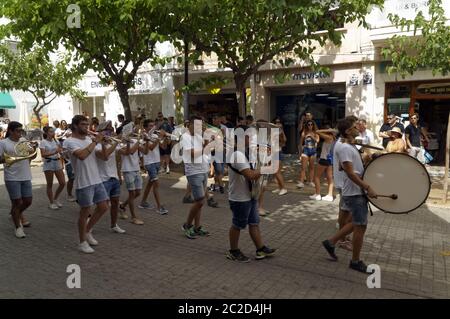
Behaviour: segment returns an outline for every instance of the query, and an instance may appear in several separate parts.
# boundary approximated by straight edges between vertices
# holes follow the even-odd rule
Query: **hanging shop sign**
[[[416,90],[418,94],[440,95],[446,94],[450,94],[450,83],[431,83],[427,84],[421,84],[417,86],[417,90]]]
[[[365,72],[363,75],[363,85],[368,85],[372,84],[372,79],[373,77],[371,72]]]

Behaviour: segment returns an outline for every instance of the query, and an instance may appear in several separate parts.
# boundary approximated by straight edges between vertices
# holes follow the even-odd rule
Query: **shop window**
[[[328,11],[323,17],[319,18],[324,21],[320,24],[315,22],[315,29],[318,31],[313,32],[313,34],[317,34],[326,32],[331,28],[336,30],[345,28],[344,27],[344,19],[342,19],[342,16],[339,17],[336,9]]]
[[[409,109],[410,105],[412,88],[411,84],[407,83],[393,83],[391,84],[387,84],[387,104],[386,115],[390,114],[394,114],[402,119],[403,121],[408,120],[409,116]]]

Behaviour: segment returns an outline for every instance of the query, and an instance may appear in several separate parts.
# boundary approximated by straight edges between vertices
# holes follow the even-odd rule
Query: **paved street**
[[[362,257],[369,264],[378,264],[381,269],[381,289],[368,289],[366,285],[367,276],[348,269],[350,252],[338,249],[339,262],[330,262],[320,242],[335,231],[337,203],[317,202],[309,200],[305,193],[291,192],[282,197],[268,192],[266,198],[266,208],[273,213],[261,220],[261,229],[266,243],[280,250],[272,259],[241,264],[229,261],[224,257],[228,246],[228,234],[231,218],[226,195],[216,195],[220,208],[205,207],[203,217],[204,225],[212,234],[209,238],[187,239],[182,234],[180,228],[184,221],[189,206],[181,204],[186,180],[175,173],[162,176],[163,201],[170,214],[161,216],[152,210],[138,210],[146,225],[137,226],[120,219],[120,226],[128,232],[123,235],[109,233],[109,216],[104,217],[94,230],[94,234],[99,243],[93,255],[84,255],[77,250],[77,226],[78,206],[64,201],[65,207],[57,211],[48,210],[43,174],[40,167],[33,168],[34,202],[26,214],[33,227],[25,229],[28,238],[16,239],[8,217],[9,201],[3,181],[3,171],[0,174],[0,298],[431,298],[450,298],[450,257],[443,256],[441,252],[450,250],[450,213],[442,208],[423,207],[408,215],[390,215],[375,211],[370,220]],[[81,289],[68,289],[66,267],[71,264],[78,264],[81,268]],[[241,236],[241,251],[254,257],[254,248],[246,231]]]

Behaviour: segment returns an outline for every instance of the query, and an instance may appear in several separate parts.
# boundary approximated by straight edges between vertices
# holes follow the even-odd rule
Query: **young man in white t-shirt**
[[[146,140],[142,151],[143,155],[144,166],[148,173],[148,181],[142,197],[141,204],[137,207],[147,209],[151,209],[153,208],[147,201],[150,192],[153,188],[153,193],[155,200],[157,211],[162,215],[168,214],[168,210],[164,208],[161,204],[159,192],[159,186],[158,175],[160,168],[160,152],[159,145],[161,141],[162,134],[165,134],[160,131],[160,135],[154,134]],[[155,124],[153,120],[148,119],[143,122],[143,127],[147,134],[151,134],[151,131],[155,128]]]
[[[252,186],[251,181],[258,180],[261,176],[261,172],[254,169],[248,159],[250,139],[248,135],[245,135],[245,149],[244,153],[238,150],[234,152],[234,156],[229,161],[229,198],[230,208],[233,214],[232,225],[229,231],[230,249],[226,256],[228,259],[241,262],[248,262],[249,258],[242,253],[238,247],[240,231],[249,226],[249,234],[256,248],[256,259],[262,259],[271,256],[275,253],[275,249],[271,249],[263,244],[259,226],[259,219],[257,198],[252,198],[251,190]],[[249,127],[243,126],[241,127],[244,131]]]
[[[9,195],[12,205],[10,214],[15,225],[15,234],[17,238],[25,238],[25,234],[22,228],[30,226],[30,223],[26,221],[23,215],[24,211],[32,204],[32,186],[31,181],[32,177],[30,167],[30,160],[34,158],[17,161],[13,164],[9,166],[4,165],[4,175],[5,185]],[[17,156],[15,149],[15,146],[20,142],[26,140],[22,137],[23,127],[21,123],[12,120],[8,125],[5,138],[0,141],[0,163],[5,163],[5,154],[12,156]]]
[[[78,222],[79,238],[80,239],[79,250],[85,253],[93,253],[94,251],[91,246],[98,245],[91,232],[94,226],[108,209],[108,197],[99,173],[95,153],[95,148],[103,139],[102,135],[98,134],[94,140],[87,136],[88,134],[89,121],[84,115],[75,115],[72,120],[72,137],[68,138],[64,143],[64,148],[68,150],[75,176],[74,185],[77,202],[81,208],[80,213],[80,217]],[[96,205],[95,211],[92,213],[92,206]]]
[[[140,172],[140,164],[139,151],[143,152],[140,148],[140,143],[138,139],[131,139],[133,140],[126,141],[126,145],[118,151],[121,156],[121,170],[123,174],[124,179],[129,195],[127,200],[123,203],[119,205],[120,208],[123,212],[128,204],[132,218],[131,223],[138,225],[142,225],[145,223],[140,219],[138,218],[135,212],[135,199],[139,197],[142,187],[142,178]]]
[[[122,229],[117,224],[119,204],[119,199],[121,190],[121,186],[119,181],[116,156],[118,142],[110,139],[108,140],[103,140],[102,143],[96,146],[95,151],[99,173],[110,201],[111,231],[117,233],[122,234],[126,231]],[[106,137],[111,136],[114,131],[111,121],[101,123],[97,128],[97,131]]]
[[[360,154],[354,145],[355,139],[359,134],[358,128],[356,122],[348,117],[339,121],[337,127],[342,138],[342,144],[335,150],[333,159],[342,169],[346,173],[341,175],[342,198],[346,206],[352,215],[352,224],[347,224],[332,237],[322,242],[324,247],[332,258],[336,261],[335,247],[336,243],[342,238],[353,232],[353,246],[352,259],[349,266],[352,269],[366,273],[368,268],[360,258],[360,254],[363,242],[363,238],[367,227],[368,217],[368,205],[366,195],[372,198],[376,198],[377,194],[367,183],[362,180],[362,176],[364,172],[364,166]]]
[[[194,116],[190,118],[189,131],[183,134],[180,142],[183,152],[183,158],[186,176],[191,189],[194,202],[192,205],[185,224],[181,227],[186,237],[190,239],[194,239],[198,236],[209,236],[209,232],[205,228],[201,226],[200,220],[201,216],[201,210],[203,206],[206,195],[209,166],[209,162],[207,157],[203,151],[208,142],[203,140],[202,133],[202,117]],[[196,129],[194,133],[194,128]]]

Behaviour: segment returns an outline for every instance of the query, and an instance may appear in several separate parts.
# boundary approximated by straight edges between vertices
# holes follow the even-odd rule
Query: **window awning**
[[[0,93],[0,109],[15,109],[16,107],[16,106],[10,94],[9,93],[1,92]]]

